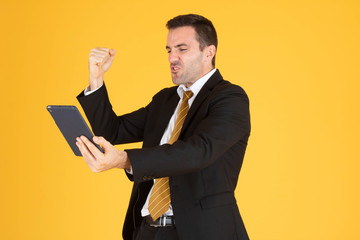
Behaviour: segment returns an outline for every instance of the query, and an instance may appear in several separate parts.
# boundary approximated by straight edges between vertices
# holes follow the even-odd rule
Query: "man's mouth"
[[[180,69],[180,67],[178,66],[171,66],[171,72],[175,73],[179,71]]]

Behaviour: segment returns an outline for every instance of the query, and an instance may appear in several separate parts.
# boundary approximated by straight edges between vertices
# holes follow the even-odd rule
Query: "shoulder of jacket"
[[[222,80],[213,88],[212,92],[213,94],[228,95],[236,95],[244,97],[247,99],[248,98],[246,93],[244,89],[240,86],[232,83],[226,80]]]
[[[165,88],[161,90],[154,95],[152,99],[152,101],[166,101],[170,99],[175,95],[178,96],[177,91],[177,86],[172,86],[174,87]]]

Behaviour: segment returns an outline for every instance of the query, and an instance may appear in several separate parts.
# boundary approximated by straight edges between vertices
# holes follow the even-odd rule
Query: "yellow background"
[[[244,87],[251,101],[252,132],[236,192],[239,207],[251,239],[258,240],[299,240],[308,239],[345,240],[360,239],[359,147],[360,127],[359,67],[360,47],[360,1],[336,0],[252,1],[248,0],[196,1],[191,0],[175,1],[155,0],[117,1],[103,0],[69,1],[20,1],[0,0],[0,79],[1,83],[0,166],[0,239],[121,239],[122,225],[130,194],[131,184],[120,169],[97,174],[92,173],[83,160],[73,155],[46,109],[47,104],[69,104],[79,106],[75,96],[88,85],[88,54],[91,48],[99,46],[115,48],[117,53],[113,66],[105,77],[113,105],[119,115],[146,105],[158,90],[172,85],[168,65],[165,47],[167,31],[165,25],[167,20],[179,14],[196,13],[206,16],[213,21],[219,36],[217,66],[225,78]],[[129,146],[118,146],[119,149],[140,146],[136,144]]]

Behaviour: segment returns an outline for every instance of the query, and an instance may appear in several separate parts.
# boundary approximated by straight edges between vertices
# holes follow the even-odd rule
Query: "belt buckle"
[[[166,221],[167,217],[165,216],[160,216],[156,224],[155,223],[151,223],[150,226],[155,227],[165,227],[166,225]]]
[[[162,216],[164,217],[160,218],[160,225],[163,227],[167,226],[166,225],[166,221],[167,217],[166,216]]]

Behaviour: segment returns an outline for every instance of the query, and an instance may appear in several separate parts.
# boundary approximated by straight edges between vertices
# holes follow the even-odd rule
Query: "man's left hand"
[[[109,142],[102,137],[95,136],[93,139],[94,143],[101,145],[104,152],[103,154],[89,139],[84,136],[76,138],[77,142],[76,143],[86,162],[90,168],[94,172],[100,172],[108,170],[113,168],[130,169],[130,162],[126,152],[117,149]]]

